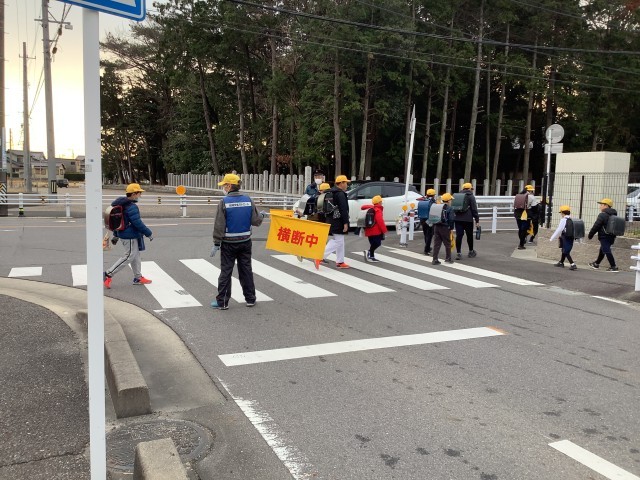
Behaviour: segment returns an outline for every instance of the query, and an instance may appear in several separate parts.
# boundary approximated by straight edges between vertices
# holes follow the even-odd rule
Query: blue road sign
[[[146,15],[146,11],[145,0],[58,0],[60,1],[74,5],[95,10],[106,13],[119,16],[137,21],[143,21]]]

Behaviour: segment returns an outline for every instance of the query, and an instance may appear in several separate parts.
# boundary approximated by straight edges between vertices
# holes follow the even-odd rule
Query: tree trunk
[[[422,166],[421,177],[426,179],[427,171],[428,161],[430,150],[430,137],[431,119],[432,97],[432,84],[429,85],[426,119],[425,130],[424,146],[423,151],[423,159]]]
[[[450,144],[449,149],[448,170],[448,174],[447,178],[452,178],[453,174],[452,164],[453,166],[453,160],[456,155],[455,148],[455,133],[456,127],[457,105],[457,100],[455,100],[453,104],[451,120],[450,131]]]
[[[335,171],[342,171],[341,144],[340,113],[340,71],[337,51],[334,66],[334,94],[333,117],[334,139]]]
[[[213,170],[215,175],[219,175],[220,173],[215,150],[215,143],[210,112],[210,104],[206,92],[204,73],[204,70],[199,60],[197,60],[197,64],[201,97],[202,99],[203,111],[209,144]]]
[[[485,180],[490,180],[490,166],[491,142],[490,137],[491,131],[490,122],[491,100],[491,66],[490,63],[487,69],[486,88],[486,112],[485,116],[486,120],[485,151]],[[488,195],[488,192],[483,191],[483,195]]]
[[[505,64],[503,73],[499,103],[499,107],[497,125],[494,157],[492,174],[491,179],[491,188],[494,189],[496,184],[499,159],[502,139],[502,128],[504,105],[506,98],[506,82],[507,68],[509,49],[509,25],[507,25],[507,37],[505,49]],[[494,193],[497,195],[500,193],[496,192]]]
[[[447,124],[448,106],[450,71],[450,67],[447,67],[445,79],[445,88],[442,112],[441,128],[436,174],[436,178],[442,181],[442,171],[446,136]]]
[[[274,91],[273,95],[272,114],[272,127],[271,150],[271,159],[270,172],[272,175],[276,174],[277,164],[277,153],[278,131],[278,116],[277,103]],[[276,50],[274,37],[270,37],[272,72],[272,79],[275,80],[276,64]]]
[[[465,180],[470,181],[471,175],[471,170],[473,157],[476,125],[478,114],[478,104],[480,81],[480,76],[482,57],[482,44],[483,38],[484,10],[485,0],[482,0],[481,4],[479,22],[479,32],[477,52],[476,68],[474,86],[474,91],[468,140],[464,176]]]
[[[350,171],[352,176],[357,176],[357,167],[356,136],[355,119],[352,115],[351,120],[351,167]]]
[[[524,148],[523,171],[523,176],[526,177],[525,166],[528,171],[529,164],[530,152],[532,115],[534,99],[534,92],[532,88],[529,92],[528,105],[526,123],[525,137]],[[537,48],[534,51],[532,66],[534,73],[537,67]],[[536,47],[537,45],[537,36],[536,38]]]
[[[367,64],[365,84],[365,92],[363,102],[363,122],[361,142],[360,161],[358,179],[365,179],[365,169],[367,153],[368,118],[369,116],[370,86],[370,78],[371,66],[373,55],[369,53],[367,59]]]
[[[240,82],[240,78],[237,70],[235,73],[236,89],[238,105],[239,123],[239,137],[241,158],[242,164],[243,174],[248,174],[249,172],[246,155],[244,134],[245,134],[244,116],[244,112],[241,93]]]

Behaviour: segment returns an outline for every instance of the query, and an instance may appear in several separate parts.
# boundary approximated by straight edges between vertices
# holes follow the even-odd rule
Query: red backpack
[[[516,210],[523,209],[527,209],[528,203],[528,198],[529,194],[527,193],[520,193],[515,196],[513,208]]]
[[[109,206],[105,211],[104,218],[105,227],[111,231],[122,231],[126,228],[125,215],[123,205]]]

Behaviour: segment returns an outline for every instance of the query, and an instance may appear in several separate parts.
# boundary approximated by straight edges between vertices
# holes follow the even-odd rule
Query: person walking
[[[463,188],[460,193],[455,195],[452,207],[455,217],[455,227],[456,237],[455,241],[456,245],[456,260],[462,259],[461,251],[463,238],[466,233],[468,248],[469,248],[468,257],[472,258],[476,257],[477,253],[474,249],[474,232],[473,234],[474,220],[476,228],[479,227],[479,217],[476,199],[473,193],[473,187],[471,183],[464,183]],[[460,201],[457,197],[461,197]]]
[[[597,217],[587,237],[591,240],[597,233],[600,247],[597,259],[588,265],[594,269],[599,269],[601,263],[605,256],[606,256],[610,266],[606,271],[608,272],[617,273],[619,270],[612,252],[611,247],[615,241],[615,235],[608,234],[605,230],[610,216],[617,215],[617,211],[613,207],[613,201],[607,197],[598,202],[600,208],[600,212]]]
[[[364,233],[369,241],[370,247],[368,251],[366,250],[363,251],[364,258],[366,262],[380,262],[374,255],[375,250],[380,247],[388,230],[384,221],[383,212],[383,201],[381,195],[375,195],[372,200],[372,205],[363,205],[360,210],[366,210],[373,209],[373,225],[367,227],[365,223]]]
[[[256,303],[256,295],[251,262],[252,251],[251,226],[261,226],[265,212],[259,213],[252,199],[247,195],[240,192],[240,177],[234,174],[226,174],[218,186],[222,186],[225,197],[219,202],[214,221],[213,238],[214,245],[211,252],[212,258],[220,250],[220,274],[218,280],[218,292],[215,299],[211,303],[211,307],[221,310],[228,309],[231,296],[232,278],[233,269],[236,262],[238,266],[238,275],[247,307],[253,307]]]
[[[316,170],[314,173],[314,177],[312,182],[308,185],[305,190],[305,194],[311,197],[316,197],[319,193],[319,187],[324,181],[324,175],[322,171]]]
[[[455,226],[454,215],[451,206],[452,195],[449,192],[442,195],[441,200],[443,204],[441,218],[440,222],[433,224],[434,234],[433,259],[431,264],[435,265],[440,265],[441,263],[438,258],[441,245],[444,245],[445,249],[445,262],[450,264],[454,263],[451,254],[451,233]]]
[[[516,218],[518,229],[519,246],[517,247],[520,251],[526,249],[525,244],[531,228],[534,217],[535,217],[537,223],[537,208],[534,208],[534,204],[533,185],[527,185],[520,193],[515,196],[513,205],[514,217]]]
[[[529,198],[528,213],[531,221],[531,225],[532,233],[527,243],[529,244],[533,244],[538,232],[541,219],[541,210],[540,206],[541,204],[540,200],[535,195],[535,188],[531,185],[526,185],[525,189],[526,189],[529,194]]]
[[[338,175],[335,180],[334,185],[325,196],[324,203],[329,202],[332,207],[329,213],[325,207],[326,217],[326,223],[330,223],[329,235],[331,236],[325,248],[324,256],[323,260],[314,260],[316,270],[324,260],[332,252],[336,252],[336,267],[342,269],[347,269],[351,267],[344,262],[345,248],[345,236],[348,232],[350,222],[349,217],[349,206],[346,191],[350,180],[344,175]]]
[[[431,245],[434,232],[433,226],[429,225],[427,222],[431,206],[436,202],[435,199],[436,191],[433,189],[428,189],[423,200],[418,201],[418,215],[423,232],[425,244],[424,251],[425,255],[431,255]]]
[[[567,205],[560,206],[559,213],[561,214],[561,218],[557,228],[550,238],[550,242],[558,238],[560,239],[561,257],[559,262],[554,266],[563,268],[565,259],[569,261],[570,265],[570,270],[574,271],[578,269],[570,254],[574,243],[574,230],[573,221],[571,217],[570,207]]]
[[[152,231],[142,221],[137,203],[139,199],[144,191],[138,183],[131,183],[126,188],[124,197],[119,197],[111,203],[111,207],[121,206],[123,211],[125,229],[120,231],[114,231],[112,235],[119,240],[124,249],[125,254],[120,258],[108,269],[103,274],[103,283],[105,288],[111,289],[112,279],[115,274],[130,263],[134,276],[132,283],[134,285],[144,285],[151,284],[152,281],[142,276],[141,269],[141,252],[145,250],[144,236],[153,241]]]

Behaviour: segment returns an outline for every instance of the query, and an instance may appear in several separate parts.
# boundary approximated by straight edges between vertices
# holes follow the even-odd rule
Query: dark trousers
[[[473,222],[459,221],[455,221],[456,239],[456,249],[457,253],[461,253],[462,241],[464,234],[466,234],[469,251],[473,250],[474,243]]]
[[[450,260],[451,258],[451,231],[448,225],[444,224],[435,224],[433,227],[434,231],[434,235],[433,242],[434,240],[433,252],[432,256],[434,260],[438,260],[439,250],[443,244],[445,248],[445,259]]]
[[[434,227],[429,225],[423,220],[421,224],[424,236],[425,245],[424,249],[424,253],[427,254],[431,251],[431,246],[432,240],[434,233]]]
[[[574,243],[574,239],[562,236],[560,237],[561,247],[562,252],[560,261],[562,264],[566,258],[572,265],[574,263],[570,253],[572,249]]]
[[[527,218],[527,220],[522,220],[516,217],[518,228],[519,246],[524,246],[528,233],[527,233],[530,226],[530,222]]]
[[[382,243],[382,239],[383,235],[373,235],[368,237],[367,237],[369,241],[370,244],[369,255],[370,258],[374,258],[374,253],[376,249],[380,247]]]
[[[251,263],[252,242],[251,240],[238,243],[227,243],[223,242],[220,249],[221,259],[220,267],[221,271],[218,281],[218,292],[216,299],[219,305],[227,306],[231,297],[232,275],[235,264],[237,260],[239,281],[242,287],[244,298],[249,303],[255,302],[256,296]]]
[[[600,264],[606,255],[611,267],[615,267],[616,263],[614,258],[612,254],[611,247],[615,241],[615,237],[604,236],[599,238],[600,246],[598,257],[595,263]]]

